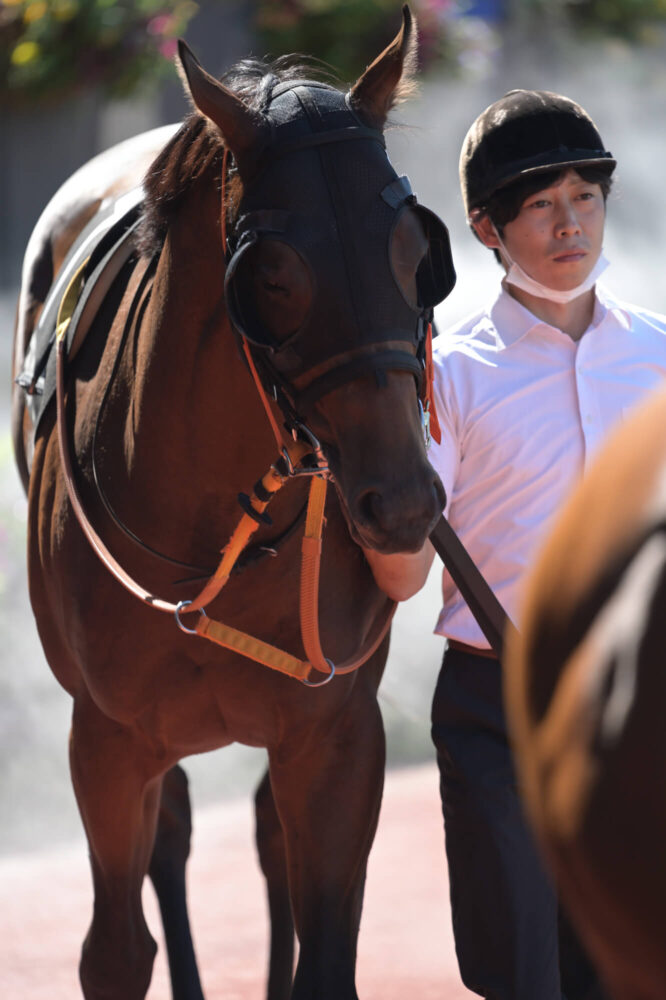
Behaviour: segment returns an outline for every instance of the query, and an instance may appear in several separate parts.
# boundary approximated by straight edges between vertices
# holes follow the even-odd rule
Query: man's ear
[[[474,210],[470,213],[469,221],[471,225],[480,241],[487,247],[491,249],[501,249],[499,238],[494,224],[487,213]]]

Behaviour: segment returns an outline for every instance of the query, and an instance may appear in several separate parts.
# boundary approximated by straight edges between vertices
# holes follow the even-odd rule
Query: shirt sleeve
[[[437,443],[433,437],[428,454],[428,460],[439,476],[446,492],[446,500],[445,514],[449,509],[457,475],[460,455],[459,440],[460,416],[450,393],[450,381],[447,377],[446,366],[446,359],[435,355],[434,360],[433,397],[441,432],[441,443]]]

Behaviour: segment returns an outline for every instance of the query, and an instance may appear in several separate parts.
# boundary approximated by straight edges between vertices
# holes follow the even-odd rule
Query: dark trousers
[[[432,706],[432,736],[437,752],[449,874],[454,939],[462,979],[467,988],[489,1000],[603,1000],[604,995],[574,934],[559,909],[555,891],[542,865],[518,797],[503,708],[501,672],[499,661],[448,648],[445,653]]]

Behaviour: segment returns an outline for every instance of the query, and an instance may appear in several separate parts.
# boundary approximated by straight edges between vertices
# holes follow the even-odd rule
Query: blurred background
[[[400,0],[52,0],[1,0],[0,9],[0,361],[0,533],[0,853],[29,850],[81,835],[67,768],[67,737],[71,706],[44,662],[28,600],[24,563],[26,505],[13,464],[8,428],[11,341],[22,256],[29,234],[44,205],[63,180],[90,156],[133,134],[181,118],[187,109],[172,61],[177,37],[184,36],[209,71],[220,73],[241,57],[298,51],[317,56],[336,68],[344,85],[353,81],[400,27]],[[458,277],[456,289],[436,313],[440,330],[475,310],[491,295],[500,273],[491,256],[469,234],[460,203],[456,165],[463,137],[476,115],[511,87],[559,90],[588,109],[619,164],[609,207],[606,253],[612,263],[603,281],[619,296],[666,313],[666,284],[661,273],[665,216],[662,180],[666,140],[666,0],[410,0],[420,24],[421,94],[394,114],[401,126],[389,133],[389,153],[399,173],[408,173],[420,200],[440,214],[450,228]],[[430,760],[429,704],[443,650],[443,640],[431,635],[439,605],[439,567],[436,563],[425,590],[398,610],[381,701],[387,727],[389,766]],[[196,806],[251,792],[264,766],[264,752],[234,747],[185,762]]]

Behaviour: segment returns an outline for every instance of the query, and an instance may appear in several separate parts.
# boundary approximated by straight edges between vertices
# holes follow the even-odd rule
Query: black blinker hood
[[[264,112],[271,127],[272,142],[264,150],[257,169],[246,186],[229,242],[225,290],[229,315],[237,334],[251,343],[265,380],[279,383],[299,409],[293,382],[304,385],[313,369],[325,370],[317,391],[311,383],[299,406],[308,406],[337,384],[365,374],[397,367],[421,375],[427,325],[434,306],[452,290],[455,278],[447,229],[434,213],[418,205],[406,178],[398,178],[386,155],[383,133],[364,125],[342,93],[325,84],[292,81],[274,87]],[[262,238],[278,239],[293,248],[311,271],[314,292],[311,310],[303,325],[285,343],[278,344],[258,320],[249,291],[250,250]],[[417,272],[419,310],[415,310],[405,298],[391,271],[390,238],[399,213],[408,208],[419,216],[429,242],[429,249]]]

